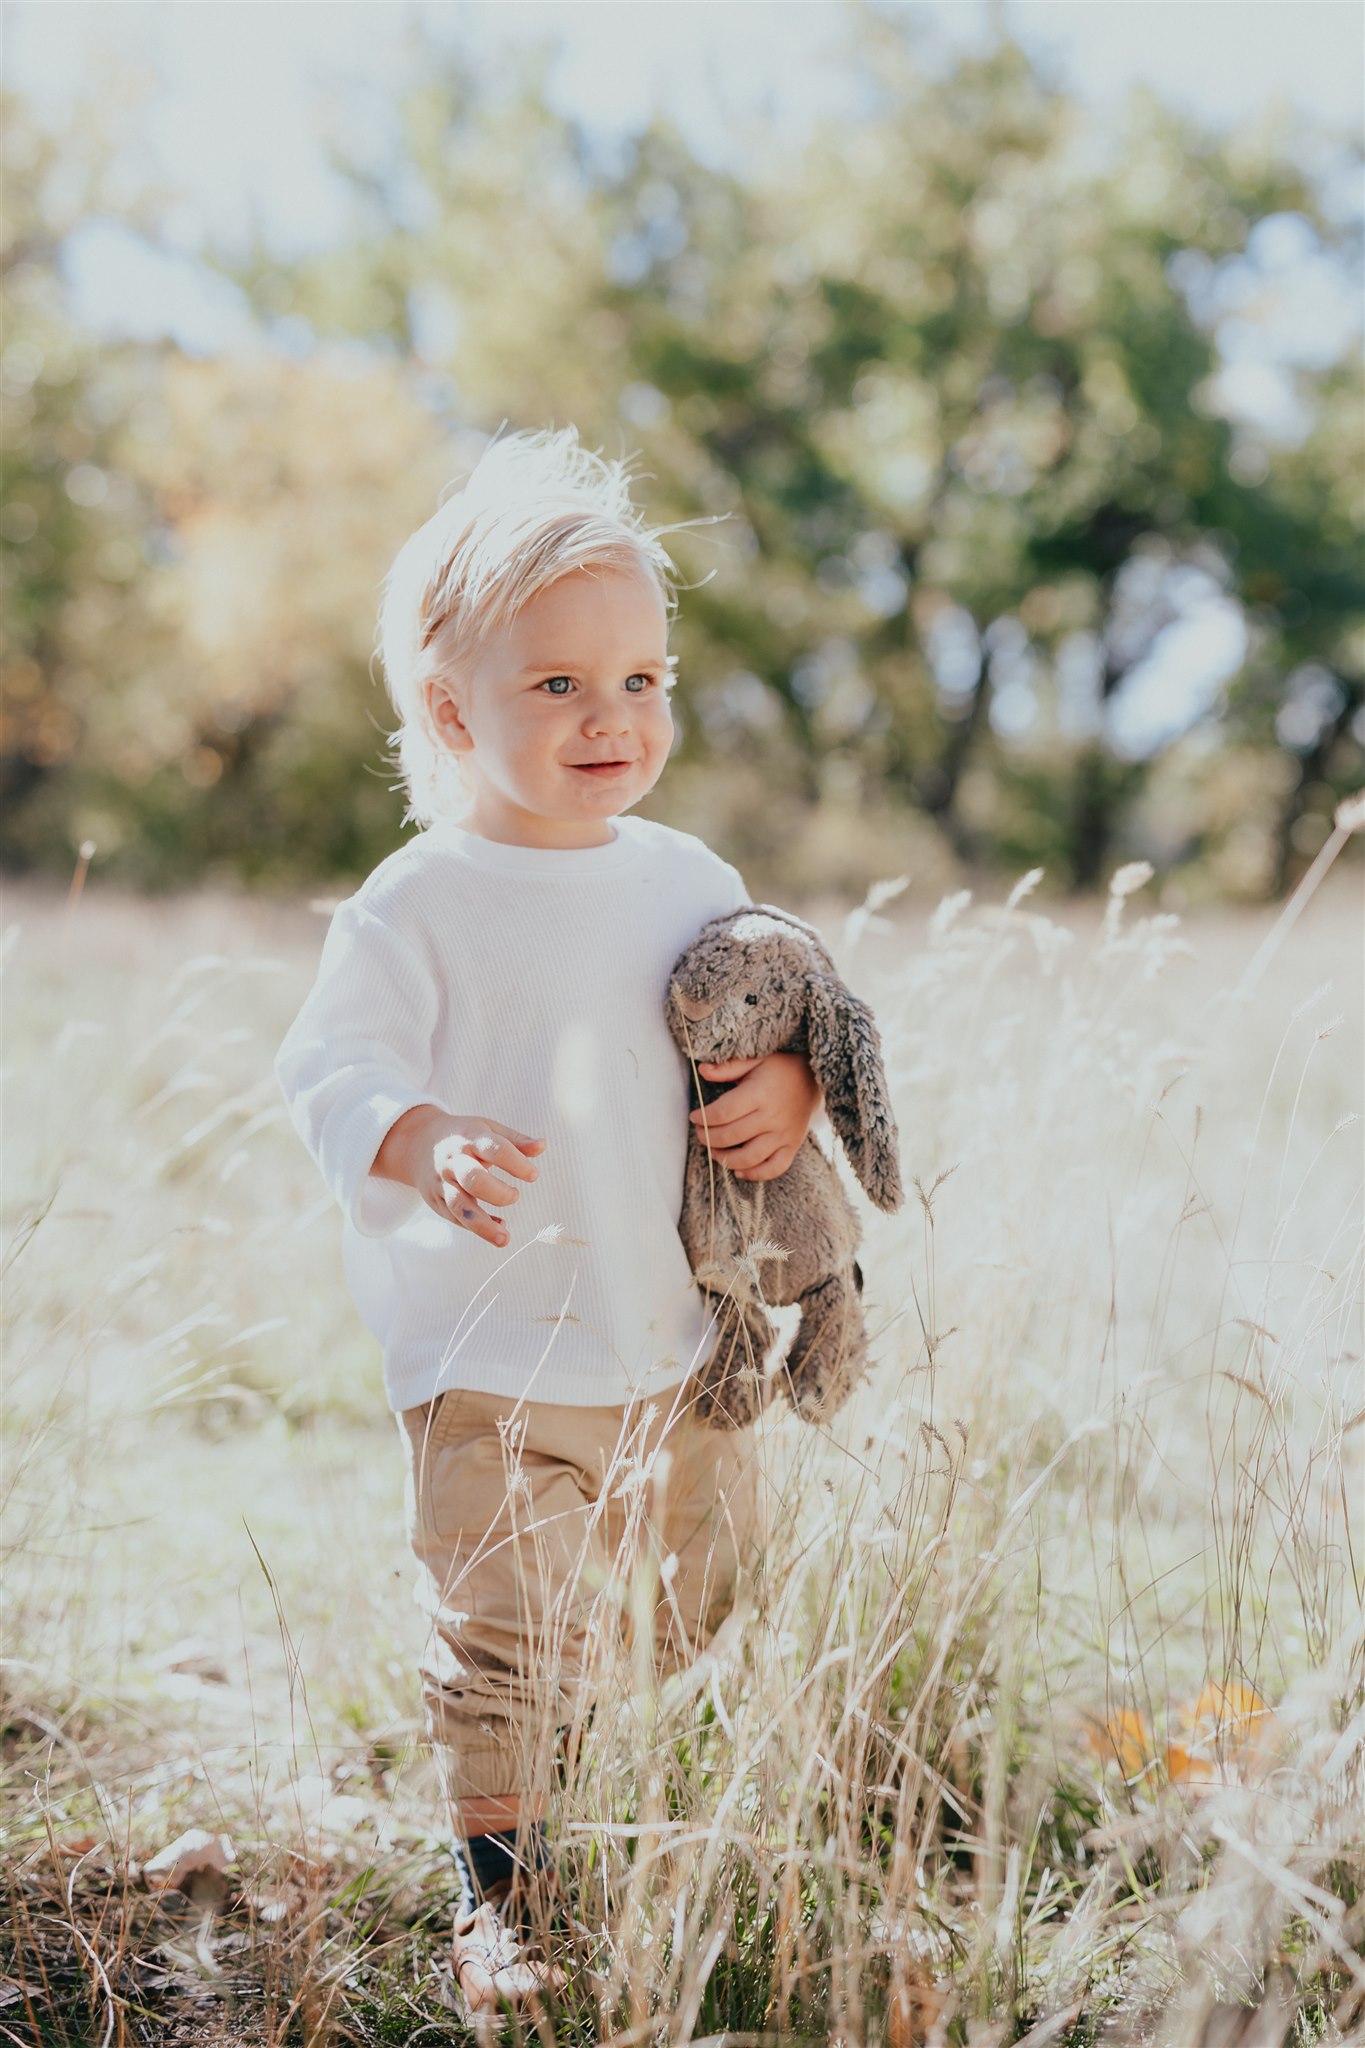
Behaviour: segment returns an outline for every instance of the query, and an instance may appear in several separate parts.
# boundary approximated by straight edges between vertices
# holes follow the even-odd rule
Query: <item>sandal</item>
[[[490,2038],[498,2023],[509,2014],[526,2015],[542,2012],[546,1998],[562,1994],[569,1982],[565,1970],[533,1954],[528,1954],[519,1935],[506,1925],[499,1910],[505,1898],[488,1898],[476,1908],[458,1916],[453,1924],[451,1946],[451,2001],[459,2015],[473,2028],[478,2039]]]

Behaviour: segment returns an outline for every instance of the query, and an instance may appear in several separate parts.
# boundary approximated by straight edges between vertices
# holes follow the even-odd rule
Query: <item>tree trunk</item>
[[[988,664],[983,657],[967,715],[949,725],[945,748],[937,761],[910,779],[912,792],[919,805],[932,820],[959,859],[972,864],[980,855],[976,835],[959,817],[955,808],[961,779],[986,720],[990,688]]]

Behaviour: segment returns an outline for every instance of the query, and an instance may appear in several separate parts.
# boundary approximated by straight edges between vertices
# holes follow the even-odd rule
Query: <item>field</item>
[[[1361,885],[1339,869],[1260,958],[1275,912],[1154,913],[1134,871],[1105,902],[1056,903],[1028,886],[933,905],[807,906],[881,1023],[912,1196],[894,1218],[867,1212],[863,1255],[877,1368],[831,1430],[764,1424],[772,1513],[763,1575],[704,1663],[662,1689],[617,1646],[578,1759],[555,1795],[556,1833],[590,1938],[578,2003],[541,2028],[544,2041],[938,2043],[1341,2041],[1365,2030],[1365,1662],[1362,1657]],[[269,1062],[316,965],[320,910],[214,894],[146,903],[91,885],[77,904],[39,884],[11,884],[5,914],[4,1915],[0,2039],[30,2043],[396,2043],[460,2038],[434,1974],[454,1893],[418,1710],[398,1438],[341,1271],[338,1214],[284,1114]],[[206,1839],[170,1876],[156,1858],[195,1829]]]

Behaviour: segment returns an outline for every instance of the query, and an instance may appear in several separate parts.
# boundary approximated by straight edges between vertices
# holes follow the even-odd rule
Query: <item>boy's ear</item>
[[[903,1194],[898,1155],[898,1132],[890,1101],[876,1024],[869,1007],[850,992],[838,976],[816,970],[810,978],[807,1002],[808,1059],[824,1093],[826,1112],[857,1177],[870,1199],[881,1209],[892,1212],[901,1206]]]
[[[454,752],[468,751],[470,743],[468,731],[461,718],[459,701],[455,688],[447,678],[438,675],[428,678],[422,687],[432,734]]]

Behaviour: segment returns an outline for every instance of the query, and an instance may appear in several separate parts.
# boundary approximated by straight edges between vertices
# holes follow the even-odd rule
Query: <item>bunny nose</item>
[[[709,1017],[715,1007],[714,1003],[702,1002],[687,996],[680,991],[675,991],[675,1000],[684,1018],[689,1022],[700,1022]]]

